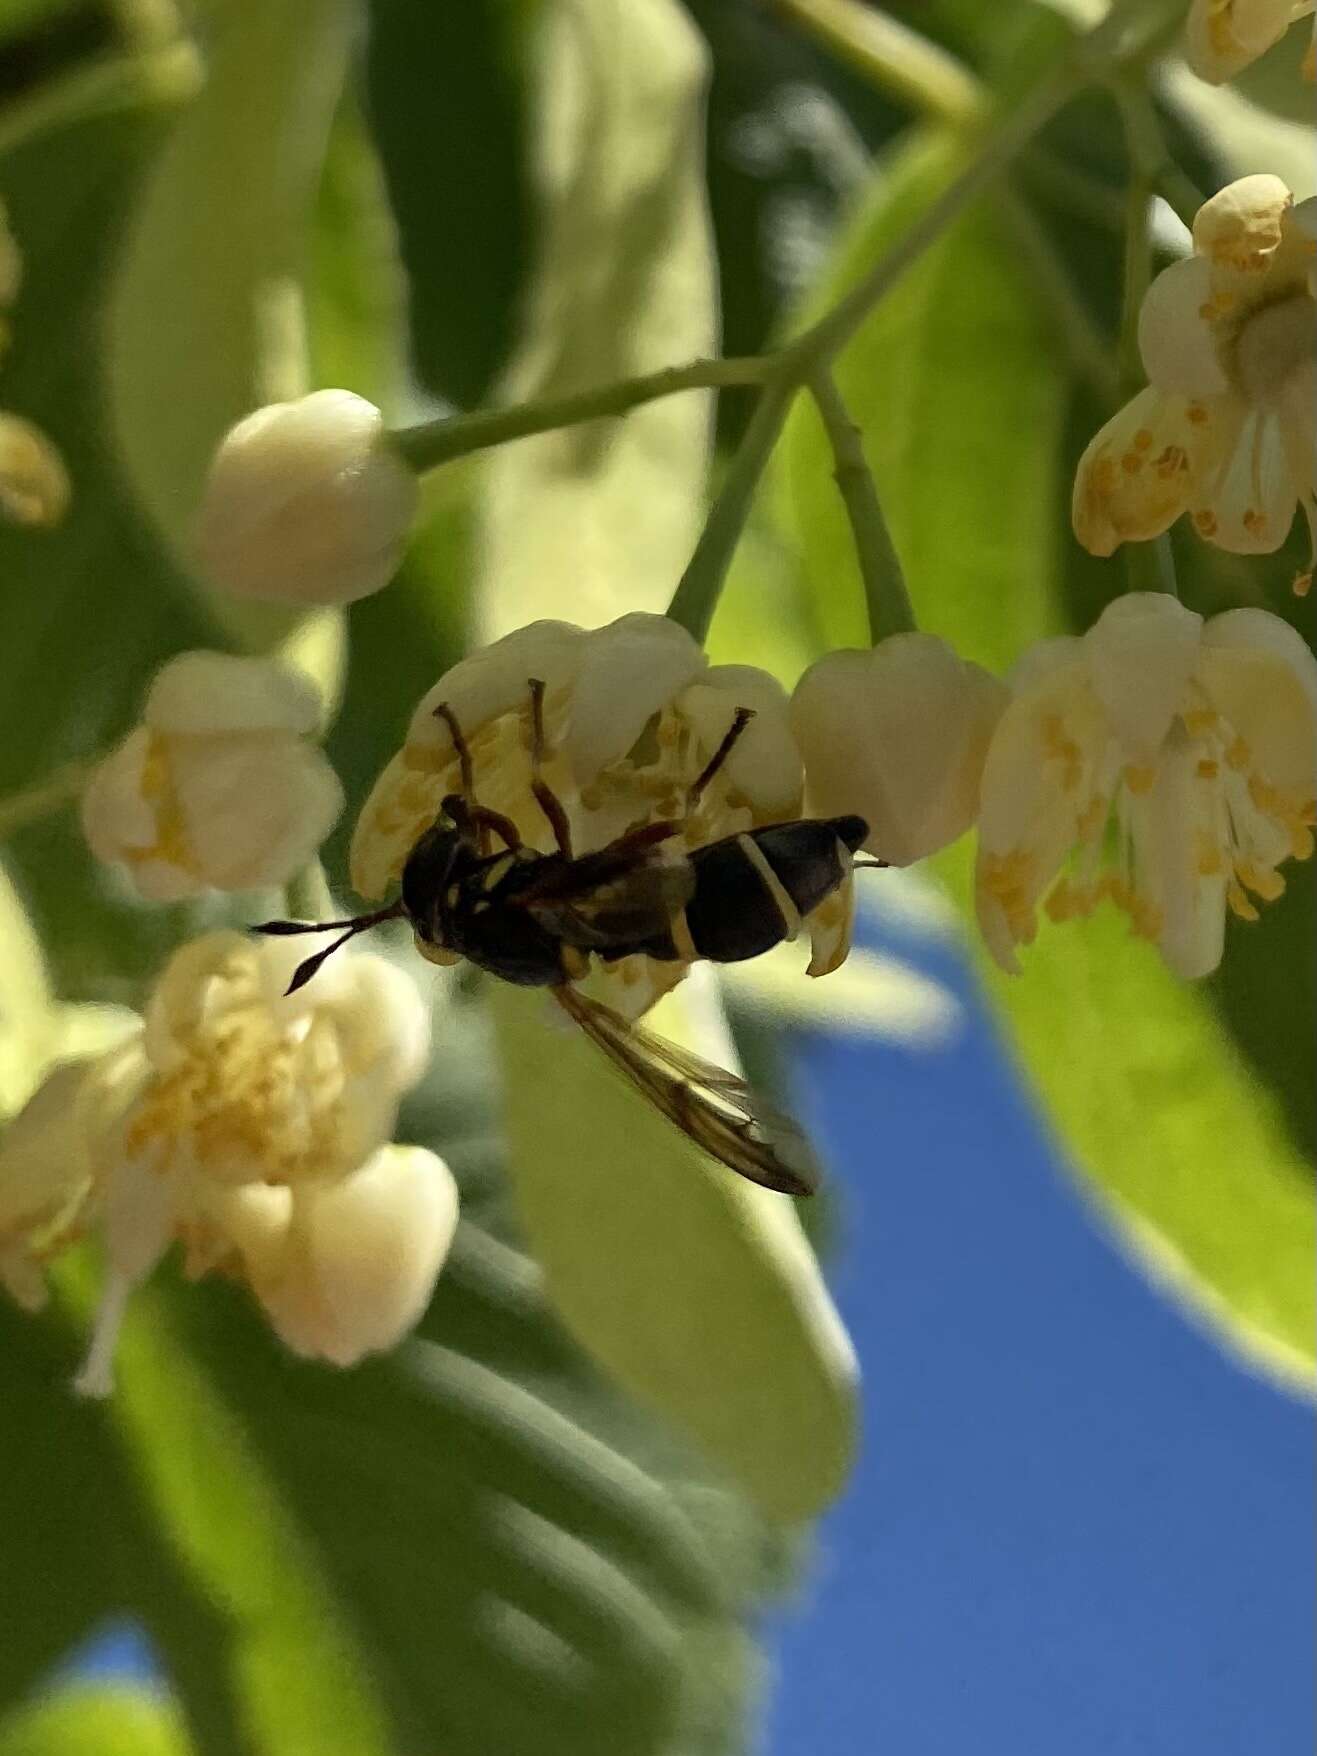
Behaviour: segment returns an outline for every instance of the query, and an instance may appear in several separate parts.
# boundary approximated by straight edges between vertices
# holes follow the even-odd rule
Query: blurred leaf
[[[211,453],[223,432],[249,409],[308,388],[302,285],[308,263],[309,221],[334,110],[342,86],[352,15],[350,0],[267,0],[261,7],[226,6],[215,13],[205,86],[180,119],[147,177],[110,293],[109,390],[115,432],[132,485],[186,566],[191,527]],[[212,607],[244,644],[260,649],[275,644],[300,621],[302,612],[280,606],[235,603],[215,593]]]
[[[509,1072],[506,1105],[510,1165],[520,1212],[556,1308],[575,1336],[631,1391],[685,1429],[734,1477],[768,1517],[787,1522],[815,1516],[837,1495],[851,1464],[855,1441],[855,1366],[853,1354],[788,1198],[756,1188],[711,1161],[639,1098],[579,1033],[550,1030],[544,1016],[545,998],[498,987],[490,995],[503,1065]]]
[[[1120,921],[1102,916],[1058,929],[1044,923],[1021,978],[1010,981],[984,966],[986,984],[1053,1127],[1141,1261],[1187,1297],[1231,1343],[1285,1376],[1309,1376],[1313,1356],[1312,1187],[1271,1080],[1277,1067],[1246,1064],[1219,1021],[1208,989],[1181,985]],[[921,622],[979,661],[1003,669],[1032,641],[1064,626],[1065,586],[1056,532],[1069,481],[1062,473],[1066,373],[1047,337],[1027,278],[984,205],[966,217],[901,283],[865,325],[841,363],[839,380],[865,437]],[[791,427],[789,458],[795,528],[835,642],[864,641],[854,566],[817,426],[803,410]],[[904,153],[838,250],[836,271],[821,296],[831,297],[904,226],[946,176],[953,162],[946,148],[920,141]],[[1293,987],[1275,967],[1275,987],[1250,1001],[1306,1043],[1312,1033],[1292,1017]],[[939,863],[972,920],[969,850],[961,848]],[[1239,935],[1228,955],[1247,961],[1253,946]]]
[[[0,1756],[188,1756],[190,1747],[177,1710],[157,1694],[122,1685],[73,1684],[0,1723]]]
[[[702,46],[676,0],[562,0],[545,17],[538,78],[535,162],[540,174],[541,244],[524,337],[502,390],[509,400],[563,393],[683,361],[712,349],[716,331],[714,272],[704,192],[701,125],[706,69]],[[703,392],[660,400],[617,422],[595,423],[519,442],[495,453],[488,464],[480,620],[483,635],[498,635],[537,616],[563,616],[591,626],[628,609],[663,609],[695,539],[702,509],[709,436],[709,396]]]
[[[156,666],[178,649],[223,643],[126,494],[106,432],[99,364],[90,342],[103,334],[102,302],[107,271],[141,174],[177,101],[172,84],[158,97],[126,68],[116,100],[108,90],[91,120],[37,132],[0,157],[0,182],[24,256],[25,272],[1,388],[4,404],[37,421],[63,450],[73,485],[73,502],[61,527],[41,534],[0,525],[0,565],[5,581],[4,640],[0,650],[0,798],[40,783],[66,763],[86,760],[124,731]],[[67,997],[136,1001],[142,974],[178,934],[188,911],[143,908],[86,851],[70,809],[22,832],[10,844],[10,871],[41,934],[56,990]]]
[[[368,107],[398,225],[409,285],[414,364],[419,380],[432,394],[465,406],[480,402],[513,346],[528,263],[532,220],[524,111],[527,51],[543,0],[465,0],[458,6],[436,7],[431,0],[372,0],[366,72]]]

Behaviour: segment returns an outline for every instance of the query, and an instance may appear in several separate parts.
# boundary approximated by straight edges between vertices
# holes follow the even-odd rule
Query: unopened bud
[[[857,813],[869,822],[868,850],[894,865],[907,865],[947,845],[971,827],[978,814],[980,781],[991,733],[1009,697],[1005,686],[978,666],[961,659],[946,642],[924,633],[904,633],[887,638],[871,651],[846,650],[828,654],[803,675],[792,700],[792,720],[805,763],[807,792],[812,810],[825,815]]]
[[[344,604],[378,591],[396,570],[416,508],[419,490],[413,473],[387,446],[379,409],[346,390],[326,389],[294,401],[263,407],[235,425],[223,440],[212,464],[200,514],[197,543],[200,565],[215,584],[236,595],[304,604]]]
[[[70,480],[59,452],[41,430],[27,420],[5,412],[0,415],[0,514],[15,523],[31,527],[52,526],[60,521],[70,500]]]

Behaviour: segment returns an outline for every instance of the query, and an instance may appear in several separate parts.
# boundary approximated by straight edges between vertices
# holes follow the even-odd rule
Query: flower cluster
[[[57,525],[67,508],[71,488],[61,455],[43,432],[26,418],[0,410],[0,514],[12,522],[29,527]],[[8,313],[17,299],[22,283],[22,256],[6,221],[4,210],[0,206],[0,352],[9,340]]]
[[[93,1395],[109,1390],[114,1343],[128,1295],[176,1241],[188,1274],[227,1273],[247,1283],[290,1348],[343,1365],[394,1344],[423,1311],[455,1229],[456,1187],[442,1160],[425,1150],[389,1144],[401,1095],[420,1077],[428,1051],[428,1017],[411,980],[378,956],[342,957],[309,992],[284,994],[293,961],[287,948],[220,931],[186,944],[164,968],[142,1019],[115,1045],[96,1057],[58,1065],[0,1141],[0,1278],[19,1301],[33,1308],[44,1299],[43,1263],[78,1235],[93,1229],[103,1238],[108,1274],[80,1387]]]

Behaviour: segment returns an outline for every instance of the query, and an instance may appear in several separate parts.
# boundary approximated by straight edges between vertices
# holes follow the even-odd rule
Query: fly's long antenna
[[[255,925],[249,930],[265,936],[280,937],[319,933],[343,929],[341,936],[327,947],[299,964],[285,992],[291,995],[311,980],[326,960],[356,935],[390,919],[401,918],[405,913],[403,902],[399,900],[381,909],[361,916],[320,923],[305,923],[286,920],[273,920]]]

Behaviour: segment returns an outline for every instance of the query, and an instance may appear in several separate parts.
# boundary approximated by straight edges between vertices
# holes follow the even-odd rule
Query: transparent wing
[[[567,943],[583,950],[607,950],[661,936],[695,893],[695,873],[689,862],[641,862],[601,882],[587,875],[572,884],[574,868],[569,866],[552,893],[532,894],[520,901],[545,928]]]
[[[553,991],[560,1004],[633,1084],[675,1125],[705,1151],[742,1176],[762,1186],[796,1196],[812,1195],[817,1187],[817,1167],[805,1138],[793,1122],[761,1103],[744,1080],[628,1022],[608,1008],[565,985]]]

